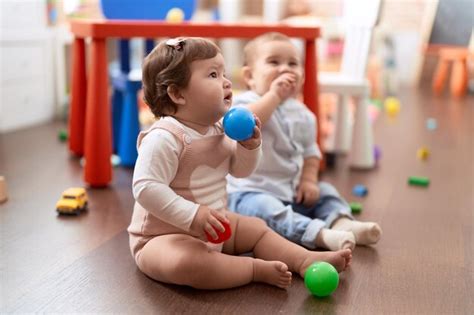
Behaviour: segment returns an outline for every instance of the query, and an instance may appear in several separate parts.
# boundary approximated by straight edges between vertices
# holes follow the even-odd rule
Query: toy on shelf
[[[224,132],[232,139],[237,141],[241,141],[246,140],[252,137],[254,128],[256,124],[254,116],[251,111],[244,107],[241,106],[232,108],[226,113],[223,119]]]
[[[4,202],[8,199],[6,183],[6,180],[4,176],[0,176],[0,204]]]
[[[434,118],[428,118],[426,121],[426,128],[431,131],[436,130],[437,128],[437,120]]]
[[[350,202],[349,205],[351,209],[351,212],[354,214],[358,213],[357,214],[361,212],[363,208],[361,203],[357,202]]]
[[[56,211],[60,214],[79,214],[83,211],[87,210],[88,203],[88,199],[85,188],[80,187],[73,187],[63,191],[60,200],[56,204]]]
[[[425,177],[415,176],[411,176],[408,178],[408,182],[410,185],[417,186],[425,187],[429,186],[430,182],[429,178]]]
[[[388,115],[392,117],[396,117],[399,114],[400,110],[400,101],[395,97],[387,97],[384,103],[385,112],[386,111]]]
[[[363,197],[367,195],[368,194],[368,190],[366,186],[359,184],[354,186],[352,191],[353,195],[360,197]]]
[[[426,160],[429,157],[430,153],[429,149],[425,147],[422,147],[417,150],[417,155],[418,159],[422,160]]]
[[[222,232],[218,230],[213,227],[218,237],[217,239],[213,239],[211,235],[207,232],[205,232],[207,238],[209,242],[216,244],[218,244],[224,242],[230,238],[232,233],[230,225],[224,222],[219,220],[224,227],[226,231]]]
[[[326,262],[316,262],[309,266],[305,273],[304,280],[305,286],[310,292],[312,294],[318,297],[324,297],[328,296],[334,292],[337,288],[339,283],[339,276],[337,270],[330,264]]]

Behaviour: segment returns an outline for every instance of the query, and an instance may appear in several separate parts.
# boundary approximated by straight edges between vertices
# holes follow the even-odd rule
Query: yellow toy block
[[[417,157],[421,160],[426,160],[429,156],[430,155],[430,151],[426,147],[422,147],[417,150]]]

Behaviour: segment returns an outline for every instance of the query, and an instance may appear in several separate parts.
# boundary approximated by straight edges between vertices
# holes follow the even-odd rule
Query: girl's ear
[[[169,85],[167,88],[167,93],[170,98],[175,104],[180,105],[185,105],[186,101],[178,87],[175,85]]]
[[[242,69],[242,76],[245,83],[248,88],[252,89],[252,88],[254,84],[254,79],[253,79],[251,67],[247,66],[244,66]]]

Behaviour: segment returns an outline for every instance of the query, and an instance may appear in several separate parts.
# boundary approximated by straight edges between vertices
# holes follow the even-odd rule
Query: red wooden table
[[[187,36],[218,38],[253,38],[264,33],[274,31],[305,40],[305,69],[304,102],[318,117],[318,95],[316,45],[315,41],[320,35],[320,29],[316,27],[296,27],[279,24],[259,24],[245,25],[214,23],[194,23],[170,24],[160,21],[126,20],[92,20],[82,19],[70,21],[71,30],[75,38],[73,44],[71,103],[69,126],[69,148],[74,154],[85,157],[84,176],[85,182],[94,187],[107,186],[112,180],[112,169],[110,158],[112,151],[112,138],[111,113],[108,92],[108,81],[106,39],[111,38],[134,38],[138,37],[149,38]],[[90,38],[90,61],[86,63],[86,38]]]

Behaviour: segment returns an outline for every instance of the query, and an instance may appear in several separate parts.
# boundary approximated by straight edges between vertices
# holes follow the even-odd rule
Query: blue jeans
[[[316,248],[315,241],[317,236],[322,228],[329,228],[335,220],[343,216],[353,219],[350,208],[346,201],[341,197],[337,191],[331,184],[324,182],[319,182],[318,185],[320,189],[320,198],[314,206],[306,207],[304,205],[282,201],[268,193],[256,192],[240,192],[229,194],[228,199],[228,206],[230,210],[243,215],[259,217],[266,221],[269,226],[275,231],[286,238],[294,242],[311,249]]]

